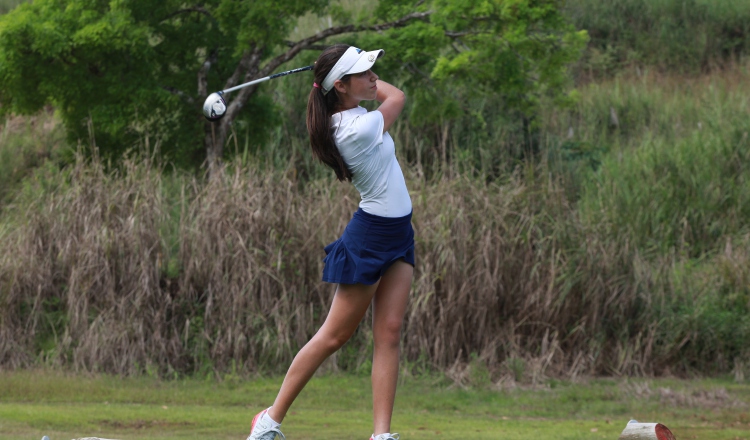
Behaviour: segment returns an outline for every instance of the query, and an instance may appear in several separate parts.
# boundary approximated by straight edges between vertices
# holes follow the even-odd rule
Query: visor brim
[[[359,58],[355,64],[348,70],[346,74],[354,74],[363,72],[368,70],[374,65],[375,61],[384,55],[384,50],[378,48],[378,50],[366,52],[362,52]]]

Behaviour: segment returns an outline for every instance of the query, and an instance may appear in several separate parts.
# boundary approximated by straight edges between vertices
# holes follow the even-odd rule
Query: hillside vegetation
[[[571,72],[578,84],[573,105],[546,105],[526,123],[504,115],[502,105],[487,97],[470,117],[446,125],[420,124],[406,116],[392,130],[414,203],[414,225],[417,236],[417,267],[403,339],[406,367],[416,372],[439,368],[461,383],[478,371],[492,378],[534,382],[548,376],[605,375],[732,374],[741,381],[750,371],[750,176],[750,92],[745,23],[750,23],[750,2],[648,1],[591,2],[570,0],[570,18],[592,35],[588,50]],[[223,171],[213,178],[175,168],[158,158],[159,143],[146,136],[120,164],[99,160],[94,145],[63,146],[54,115],[42,114],[32,119],[7,118],[0,137],[2,181],[0,212],[0,367],[12,369],[40,365],[124,374],[154,373],[165,376],[282,371],[323,320],[334,288],[320,281],[324,245],[338,237],[357,204],[357,193],[311,159],[304,134],[303,78],[290,78],[271,86],[283,118],[268,142],[256,145],[238,131],[225,147],[233,152]],[[371,329],[367,318],[351,342],[326,365],[331,370],[369,372]],[[670,44],[690,33],[700,39],[702,30],[718,39],[686,55]]]

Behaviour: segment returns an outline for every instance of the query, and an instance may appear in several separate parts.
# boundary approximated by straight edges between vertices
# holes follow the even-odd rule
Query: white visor
[[[327,94],[333,87],[335,81],[340,79],[346,75],[358,73],[366,71],[370,69],[377,59],[384,55],[384,50],[380,49],[368,52],[352,46],[347,49],[328,74],[321,85],[324,94]]]

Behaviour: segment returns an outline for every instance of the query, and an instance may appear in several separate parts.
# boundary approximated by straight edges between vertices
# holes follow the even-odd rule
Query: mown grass
[[[750,439],[750,418],[747,414],[750,388],[722,380],[683,381],[674,379],[652,380],[625,380],[551,381],[529,388],[494,388],[490,382],[460,389],[441,376],[405,377],[401,379],[392,429],[408,439],[446,438],[513,439],[587,439],[616,438],[630,419],[664,423],[680,439]],[[281,378],[258,378],[246,381],[231,376],[223,379],[164,381],[147,377],[124,379],[107,376],[76,376],[46,371],[0,373],[0,439],[33,438],[48,434],[52,440],[90,435],[112,438],[166,439],[217,438],[244,438],[252,415],[272,401]],[[371,400],[368,377],[363,376],[321,375],[313,380],[296,402],[284,424],[284,431],[291,438],[308,439],[324,437],[334,439],[368,438],[371,428]]]

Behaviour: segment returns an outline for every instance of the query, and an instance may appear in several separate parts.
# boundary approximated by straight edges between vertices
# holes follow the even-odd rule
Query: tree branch
[[[187,8],[178,10],[170,14],[160,21],[165,21],[170,19],[178,15],[185,13],[197,12],[202,14],[208,17],[213,19],[213,17],[209,11],[202,7],[199,6],[195,7]]]
[[[216,62],[218,58],[218,53],[214,49],[204,62],[200,69],[198,73],[198,97],[204,97],[208,96],[207,85],[208,81],[207,76],[210,69],[212,65]]]
[[[258,65],[264,50],[264,46],[253,45],[251,49],[245,52],[232,75],[225,83],[224,89],[233,87],[239,83],[241,77],[244,73],[245,78],[256,76],[258,69]]]
[[[388,29],[406,26],[410,21],[415,20],[424,19],[431,15],[434,11],[427,11],[425,12],[417,12],[409,14],[397,20],[391,22],[373,25],[355,25],[335,26],[321,31],[307,38],[301,40],[296,43],[285,53],[269,61],[259,72],[259,77],[268,75],[282,64],[292,59],[300,52],[308,48],[314,44],[331,36],[347,33],[366,31],[383,31]]]

